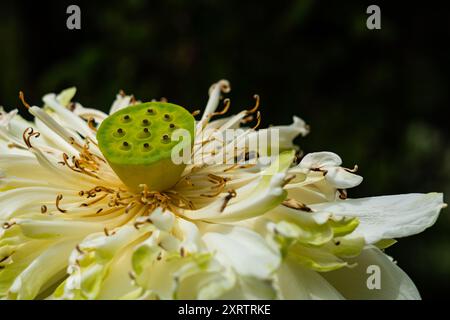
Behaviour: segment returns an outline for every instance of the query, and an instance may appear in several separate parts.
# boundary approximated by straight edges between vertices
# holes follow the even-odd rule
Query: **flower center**
[[[195,119],[186,109],[173,104],[162,102],[149,102],[127,107],[107,117],[102,123],[97,133],[98,146],[111,167],[127,187],[133,191],[138,191],[142,184],[147,185],[150,190],[159,191],[169,188],[178,181],[185,167],[185,164],[175,164],[171,159],[173,147],[181,142],[172,140],[172,133],[177,129],[183,129],[188,131],[190,136],[190,144],[192,145],[194,138]],[[181,140],[186,136],[182,135]]]

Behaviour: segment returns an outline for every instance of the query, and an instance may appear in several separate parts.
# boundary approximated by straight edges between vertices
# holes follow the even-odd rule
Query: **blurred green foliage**
[[[357,162],[365,179],[362,185],[348,193],[353,197],[414,192],[441,191],[450,195],[450,150],[448,120],[450,74],[449,51],[446,41],[450,32],[447,12],[438,4],[421,5],[381,2],[382,30],[370,31],[365,27],[367,3],[359,1],[292,1],[286,2],[182,0],[151,1],[135,0],[115,1],[56,1],[52,2],[2,1],[0,12],[0,103],[7,108],[20,107],[16,92],[23,89],[29,102],[39,104],[41,95],[75,85],[78,89],[77,100],[85,105],[107,110],[119,88],[144,100],[163,96],[192,110],[202,108],[206,102],[208,85],[222,78],[230,79],[233,89],[231,95],[233,112],[252,104],[252,94],[259,93],[262,99],[263,124],[288,123],[294,113],[302,117],[312,126],[311,135],[298,141],[306,152],[327,150],[339,153],[350,168]],[[436,225],[419,236],[408,238],[388,250],[415,281],[425,298],[444,297],[450,288],[450,221],[448,210],[444,210]],[[78,31],[66,29],[66,7],[74,2],[81,7],[82,29]]]

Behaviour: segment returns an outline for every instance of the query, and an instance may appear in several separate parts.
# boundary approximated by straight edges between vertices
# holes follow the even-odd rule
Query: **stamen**
[[[344,189],[337,189],[337,190],[339,193],[339,198],[343,200],[347,199],[347,191]]]
[[[250,115],[245,117],[240,121],[243,125],[244,124],[251,122],[254,118],[253,115]]]
[[[135,202],[130,202],[125,209],[125,213],[128,214],[131,209],[136,206]]]
[[[21,91],[19,91],[19,98],[24,106],[28,109],[32,108],[31,107],[26,101],[24,97],[24,93]]]
[[[103,194],[103,195],[94,200],[90,202],[83,203],[79,206],[86,207],[87,207],[98,202],[102,200],[108,196],[108,194]]]
[[[60,201],[63,199],[63,195],[62,194],[58,194],[56,198],[56,207],[58,210],[59,211],[62,213],[66,213],[67,211],[68,210],[61,209],[59,205],[60,205]]]
[[[227,99],[224,99],[224,107],[221,111],[212,113],[208,116],[211,118],[218,115],[224,115],[227,111],[228,113],[229,107],[230,109],[231,102],[229,98],[225,98]]]
[[[223,212],[228,204],[229,201],[237,195],[236,191],[232,189],[228,191],[228,195],[224,198],[224,201],[220,210],[220,212]]]
[[[75,248],[76,248],[76,249],[80,254],[84,254],[84,252],[81,248],[79,244],[77,244]]]
[[[46,205],[42,205],[41,208],[41,213],[44,214],[47,212],[47,206]]]
[[[293,162],[294,165],[298,165],[300,162],[304,154],[305,153],[301,150],[297,150],[299,151],[296,151]]]
[[[281,203],[283,205],[290,208],[307,212],[313,212],[313,210],[304,204],[294,199],[290,198],[291,199],[287,199]]]
[[[251,114],[255,113],[258,109],[260,104],[260,99],[259,95],[255,94],[253,97],[255,100],[255,104],[251,109],[247,110],[246,111],[247,114]]]
[[[353,173],[357,172],[359,168],[358,165],[355,164],[353,169],[344,168],[344,170],[346,170],[348,172]]]
[[[23,139],[28,148],[32,148],[31,142],[30,141],[31,137],[36,137],[37,139],[40,135],[40,133],[36,131],[36,133],[32,127],[29,127],[25,129],[22,136],[23,136]]]
[[[3,229],[8,229],[15,225],[17,223],[14,221],[12,222],[4,222],[3,227]]]
[[[97,128],[95,124],[95,119],[92,117],[90,117],[87,122],[88,125],[90,129],[96,132],[97,130]]]
[[[252,126],[252,130],[256,130],[259,126],[261,122],[261,114],[258,110],[257,112],[257,123],[253,128]]]
[[[290,174],[292,175],[288,175],[286,178],[285,176],[282,186],[284,186],[291,182],[294,178],[295,180],[296,175],[294,174]]]
[[[114,230],[111,234],[109,231],[106,227],[104,227],[104,231],[105,235],[109,237],[110,236],[115,234]]]

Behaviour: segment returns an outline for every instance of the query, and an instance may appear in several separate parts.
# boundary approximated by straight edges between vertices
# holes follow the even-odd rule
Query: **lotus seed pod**
[[[177,129],[183,129],[189,132],[190,139],[189,143],[192,146],[194,136],[195,120],[187,110],[177,105],[160,102],[149,102],[128,107],[116,112],[105,119],[99,128],[97,134],[97,138],[100,150],[114,171],[128,188],[133,191],[141,190],[139,185],[145,184],[153,191],[160,191],[171,187],[178,181],[185,167],[185,164],[175,164],[171,157],[173,147],[183,140],[172,141],[172,133]]]

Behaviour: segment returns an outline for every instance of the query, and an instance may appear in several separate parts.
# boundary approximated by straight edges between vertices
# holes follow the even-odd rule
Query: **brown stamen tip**
[[[30,109],[30,105],[25,101],[24,94],[22,91],[19,91],[19,98],[24,106],[28,109]]]
[[[60,207],[60,202],[63,198],[63,195],[62,194],[58,194],[56,198],[56,207],[61,213],[65,213],[68,211],[64,209],[62,209]]]
[[[246,111],[248,113],[246,114],[251,114],[255,113],[258,109],[260,104],[260,99],[259,95],[255,94],[253,97],[255,100],[255,105],[250,109]]]

